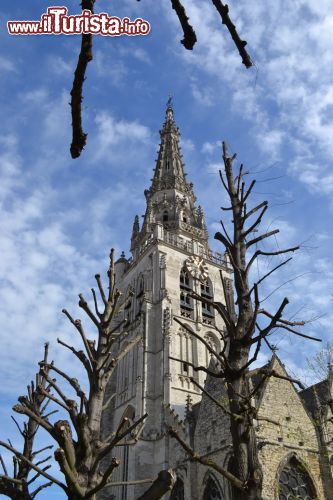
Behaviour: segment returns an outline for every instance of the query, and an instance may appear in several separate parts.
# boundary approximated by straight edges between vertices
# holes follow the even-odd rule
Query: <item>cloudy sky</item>
[[[333,266],[332,262],[333,120],[333,15],[331,2],[303,0],[229,1],[230,14],[242,38],[246,39],[255,68],[246,69],[210,0],[183,0],[199,40],[191,53],[179,43],[183,33],[168,0],[131,0],[97,1],[95,11],[130,18],[143,17],[151,23],[151,34],[146,37],[94,38],[94,61],[89,65],[84,90],[84,128],[88,135],[87,146],[80,159],[70,159],[69,146],[71,141],[69,95],[80,44],[78,36],[56,36],[14,37],[7,34],[6,22],[12,19],[37,20],[50,4],[44,0],[30,3],[12,0],[1,4],[0,101],[0,176],[1,229],[0,236],[0,324],[2,357],[0,367],[0,406],[1,438],[16,436],[10,420],[11,407],[34,373],[45,341],[50,341],[52,354],[61,366],[79,370],[55,344],[58,336],[76,341],[60,310],[65,306],[78,318],[77,293],[91,290],[94,273],[106,271],[110,246],[129,255],[129,239],[134,215],[145,213],[143,190],[150,184],[166,102],[170,93],[174,96],[175,117],[182,134],[182,147],[189,180],[193,181],[198,201],[204,208],[210,235],[220,228],[221,206],[226,201],[217,176],[221,161],[221,141],[226,140],[252,177],[257,179],[253,203],[267,199],[271,207],[262,229],[280,228],[280,233],[272,243],[274,249],[301,244],[301,249],[290,264],[274,276],[262,291],[265,307],[274,310],[285,295],[291,300],[287,317],[309,321],[303,331],[329,341],[332,336]],[[281,358],[291,372],[311,382],[304,363],[320,346],[285,333],[271,337]],[[274,262],[263,260],[255,271],[255,278],[268,271]],[[73,15],[78,12],[78,1],[62,1]],[[264,351],[260,359],[266,361],[268,353]],[[220,250],[218,244],[212,240],[213,249]],[[52,498],[62,498],[55,489]]]

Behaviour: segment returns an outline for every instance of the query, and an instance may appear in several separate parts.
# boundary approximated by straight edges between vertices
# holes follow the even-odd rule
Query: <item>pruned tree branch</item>
[[[250,68],[253,64],[249,55],[245,48],[248,42],[241,40],[238,34],[235,26],[232,22],[229,16],[229,9],[228,5],[224,5],[220,0],[212,0],[213,3],[220,15],[222,20],[222,24],[225,24],[237,48],[242,59],[242,61],[246,68]]]
[[[234,414],[231,412],[222,404],[215,398],[203,387],[192,377],[190,379],[192,383],[200,389],[202,393],[206,395],[211,401],[213,401],[215,405],[219,407],[223,412],[225,414],[236,420],[241,421],[243,420],[243,416]]]
[[[11,476],[1,455],[0,460],[4,473],[0,478],[0,493],[8,496],[14,500],[20,499],[29,500],[35,497],[38,491],[30,492],[30,486],[43,472],[45,477],[46,470],[50,468],[49,464],[41,470],[39,466],[50,460],[49,456],[34,462],[35,457],[42,452],[50,448],[49,446],[37,451],[33,451],[34,443],[39,424],[31,413],[27,422],[23,422],[23,428],[13,416],[11,417],[23,439],[23,449],[21,453],[9,443],[0,442],[1,446],[12,452],[13,456],[13,472]],[[47,406],[45,400],[49,395],[50,388],[46,378],[49,371],[46,369],[44,374],[36,374],[36,385],[33,381],[27,388],[28,392],[28,398],[22,398],[22,403],[34,409],[41,419]],[[48,344],[44,345],[44,363],[47,364],[48,352]],[[33,477],[29,477],[32,470],[38,471]],[[50,484],[47,482],[44,489]]]
[[[209,353],[215,357],[222,367],[226,366],[225,365],[225,359],[213,349],[205,339],[198,335],[189,328],[186,323],[181,322],[177,317],[174,317],[174,320],[191,335],[201,342],[206,348],[209,352]]]
[[[82,128],[82,102],[83,98],[82,93],[83,85],[85,78],[86,70],[88,63],[93,59],[92,50],[92,34],[82,34],[81,44],[81,48],[74,76],[73,84],[71,92],[71,102],[70,102],[72,118],[72,144],[71,142],[70,152],[73,159],[79,157],[86,144],[87,135]],[[90,10],[93,14],[93,9],[95,0],[82,0],[81,6],[83,10]]]
[[[185,9],[180,0],[171,0],[172,7],[175,11],[182,27],[184,35],[184,38],[180,41],[187,50],[192,50],[197,40],[195,32],[193,28],[189,23],[189,18],[187,17]]]
[[[161,498],[165,494],[172,489],[176,481],[176,477],[175,473],[171,470],[164,470],[159,472],[158,476],[155,480],[151,486],[144,494],[140,496],[137,500],[157,500]]]
[[[240,490],[242,491],[246,491],[246,485],[243,483],[235,476],[227,470],[223,468],[216,464],[213,460],[207,459],[201,456],[197,453],[182,439],[174,428],[169,428],[169,434],[176,439],[186,452],[192,459],[217,471]]]
[[[169,355],[169,359],[182,363],[184,363],[189,366],[193,368],[194,371],[202,371],[206,373],[215,378],[222,378],[224,377],[223,372],[220,371],[215,373],[207,369],[206,367],[202,366],[197,366],[194,364],[188,361],[183,360],[170,356]]]
[[[256,375],[263,375],[264,378],[273,377],[288,381],[299,386],[301,390],[305,389],[304,385],[298,380],[278,373],[277,371],[270,368],[263,367],[261,368],[255,369],[250,372],[248,372],[247,377],[253,377]]]
[[[67,489],[65,485],[59,481],[54,477],[50,475],[35,465],[32,461],[27,458],[20,452],[6,442],[0,441],[0,446],[1,446],[12,452],[18,459],[23,461],[25,463],[32,469],[36,471],[41,475],[52,482],[53,484],[57,484],[60,487],[67,493]]]

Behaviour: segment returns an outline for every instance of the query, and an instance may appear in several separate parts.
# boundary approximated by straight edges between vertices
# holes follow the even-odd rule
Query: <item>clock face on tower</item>
[[[208,275],[208,268],[203,258],[198,256],[194,256],[190,257],[185,261],[185,265],[187,270],[193,278],[199,279],[200,281],[204,281],[207,279]]]

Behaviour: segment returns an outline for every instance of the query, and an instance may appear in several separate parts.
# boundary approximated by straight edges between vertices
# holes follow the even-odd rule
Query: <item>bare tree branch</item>
[[[224,413],[224,414],[228,415],[232,418],[241,421],[243,420],[243,416],[234,414],[228,410],[225,406],[218,402],[209,392],[205,390],[205,388],[200,385],[192,376],[190,379],[193,384],[199,388],[202,392],[204,394],[220,408]]]
[[[70,102],[72,117],[72,141],[70,149],[70,152],[73,159],[79,157],[86,144],[87,135],[82,128],[82,111],[81,106],[83,98],[82,91],[87,65],[92,59],[92,34],[82,34],[81,48],[74,76],[73,84],[71,92],[71,102]],[[95,0],[82,0],[81,7],[82,5],[82,10],[90,10],[93,14],[93,9]]]
[[[177,440],[191,458],[192,459],[217,471],[240,490],[242,491],[246,491],[245,484],[241,482],[238,478],[228,471],[218,465],[214,461],[205,458],[197,454],[179,435],[175,429],[169,427],[169,434]]]
[[[176,476],[172,470],[164,470],[159,472],[158,476],[151,486],[144,494],[140,496],[137,500],[157,500],[161,498],[165,494],[172,489],[176,481]]]
[[[0,446],[1,446],[12,452],[16,457],[29,465],[29,467],[33,469],[50,481],[55,484],[59,485],[67,494],[67,489],[66,485],[57,480],[56,478],[52,476],[45,472],[34,464],[33,462],[29,460],[21,453],[13,447],[5,442],[1,441],[0,442]]]
[[[201,342],[206,348],[212,356],[216,357],[216,358],[222,367],[225,366],[225,362],[224,358],[219,355],[209,344],[206,340],[198,335],[189,328],[186,324],[186,323],[181,322],[178,318],[174,317],[174,320],[191,335]]]
[[[299,386],[301,390],[305,389],[304,385],[298,380],[278,373],[277,371],[269,368],[263,367],[261,368],[255,369],[250,372],[248,372],[247,377],[253,377],[257,375],[262,375],[266,378],[269,377],[273,377],[288,381]]]
[[[197,366],[194,364],[186,360],[182,360],[171,356],[169,356],[169,359],[185,364],[193,368],[194,371],[202,371],[210,375],[215,378],[223,378],[223,372],[219,371],[221,372],[216,373],[209,370],[206,367],[202,366]]]
[[[187,17],[185,9],[180,0],[171,0],[172,7],[175,11],[180,22],[183,30],[184,36],[183,40],[180,41],[187,50],[192,50],[197,40],[197,38],[192,26],[188,23],[189,18]]]
[[[246,272],[248,272],[251,266],[255,260],[259,255],[272,256],[274,256],[290,252],[293,252],[299,249],[301,247],[297,246],[296,247],[288,248],[289,249],[280,250],[272,252],[266,252],[261,250],[257,250],[253,255],[249,261],[249,262],[246,268]]]

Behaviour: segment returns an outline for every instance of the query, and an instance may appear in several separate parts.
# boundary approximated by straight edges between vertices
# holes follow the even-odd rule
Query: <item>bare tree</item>
[[[311,358],[307,358],[307,363],[308,367],[317,380],[321,381],[327,377],[329,373],[329,369],[333,367],[333,345],[329,340],[315,356]]]
[[[225,324],[226,334],[221,333],[224,346],[222,352],[217,352],[199,336],[191,331],[186,324],[176,319],[179,324],[204,344],[219,365],[217,371],[212,371],[204,367],[193,366],[194,370],[202,370],[214,377],[220,378],[226,389],[228,404],[222,404],[206,393],[230,418],[230,426],[233,449],[233,467],[231,472],[212,461],[198,455],[180,436],[175,429],[170,429],[170,434],[177,439],[192,459],[209,466],[218,471],[238,489],[238,498],[252,500],[261,498],[262,482],[262,468],[259,460],[254,425],[254,421],[257,417],[256,410],[253,404],[253,397],[266,379],[270,377],[283,378],[304,388],[298,381],[282,375],[267,367],[250,370],[252,363],[256,361],[262,345],[273,331],[280,330],[308,339],[320,340],[298,331],[297,327],[305,325],[303,321],[290,321],[284,317],[284,311],[289,302],[285,297],[276,311],[272,313],[261,306],[259,288],[264,280],[292,259],[288,258],[279,263],[263,276],[255,282],[250,283],[250,270],[260,256],[279,256],[297,251],[298,246],[276,251],[266,251],[257,246],[264,240],[278,233],[278,229],[273,230],[256,235],[268,206],[268,202],[264,201],[248,210],[248,202],[255,183],[255,179],[247,187],[244,181],[245,173],[241,164],[236,176],[233,170],[233,165],[236,155],[230,156],[227,149],[227,145],[223,142],[223,152],[224,172],[220,171],[220,178],[231,205],[221,209],[232,214],[233,235],[229,235],[222,220],[223,233],[216,233],[215,238],[223,244],[234,273],[236,316],[230,305],[211,301],[210,303],[221,316]],[[255,375],[260,375],[257,385],[252,387],[249,379]],[[202,299],[198,294],[192,294],[196,299],[208,303],[208,299]],[[203,390],[194,379],[191,381]]]
[[[72,142],[70,148],[70,152],[73,159],[78,158],[86,145],[87,135],[82,128],[82,111],[81,106],[83,98],[82,90],[88,63],[93,59],[92,44],[92,34],[82,34],[80,53],[75,71],[71,95],[72,133]],[[247,42],[241,39],[234,24],[232,22],[229,16],[229,7],[220,0],[211,0],[218,12],[222,22],[228,30],[246,68],[252,67],[253,63],[248,53],[245,48]],[[182,27],[184,36],[180,43],[187,49],[191,51],[197,41],[197,37],[193,28],[189,23],[189,19],[185,9],[180,0],[171,0],[171,6],[175,11]],[[96,0],[82,0],[81,3],[82,10],[88,10],[93,13],[94,4]]]
[[[0,477],[0,494],[4,495],[14,500],[31,500],[35,498],[39,492],[51,485],[52,480],[35,487],[35,483],[41,476],[48,477],[47,471],[52,465],[41,465],[46,463],[50,460],[51,456],[40,458],[40,454],[45,451],[50,450],[53,446],[47,446],[34,452],[34,441],[39,427],[36,421],[31,417],[25,422],[22,428],[14,417],[12,417],[23,440],[23,450],[21,452],[14,448],[10,441],[6,442],[0,441],[0,446],[11,452],[13,461],[13,469],[11,475],[1,454],[0,455],[0,462],[4,473]],[[45,392],[49,392],[50,387],[44,376],[37,373],[35,382],[32,381],[28,388],[29,400],[41,416],[48,418],[51,414],[45,414],[49,401],[42,392],[38,389],[42,387]],[[48,344],[46,344],[44,354],[44,363],[47,364],[48,348]],[[32,477],[31,473],[35,473]]]
[[[119,465],[119,460],[113,456],[105,467],[102,460],[115,454],[118,446],[136,444],[138,430],[142,427],[147,414],[143,415],[133,423],[124,415],[118,423],[117,429],[107,437],[102,437],[102,415],[112,402],[115,393],[106,399],[106,387],[119,362],[140,340],[140,336],[131,339],[125,347],[115,353],[114,344],[126,333],[121,330],[125,320],[120,321],[115,317],[126,305],[115,285],[114,250],[110,253],[110,264],[108,272],[108,294],[105,293],[100,275],[95,276],[98,287],[103,310],[100,312],[96,291],[92,289],[94,311],[89,305],[82,294],[79,295],[79,305],[85,312],[97,330],[97,343],[88,337],[81,321],[73,318],[67,310],[62,310],[78,333],[84,345],[84,350],[78,350],[58,338],[59,343],[71,351],[84,367],[88,382],[88,393],[83,390],[78,380],[59,368],[52,362],[48,362],[46,354],[40,365],[40,371],[36,385],[28,386],[28,395],[19,398],[19,404],[14,406],[15,412],[28,416],[31,429],[23,435],[30,439],[34,437],[37,427],[44,429],[58,445],[54,456],[65,479],[64,483],[46,472],[47,467],[41,470],[33,461],[33,455],[30,451],[22,454],[1,441],[1,445],[10,450],[22,466],[34,469],[37,473],[63,489],[69,499],[73,500],[84,499],[96,500],[96,494],[106,486],[114,486],[126,484],[112,482],[112,473]],[[149,478],[138,483],[154,483],[143,498],[153,500],[159,498],[172,487],[175,480],[173,471],[162,471],[156,480]],[[51,422],[50,417],[54,412],[45,415],[41,405],[44,400],[50,402],[67,415],[66,419]],[[22,472],[22,478],[15,471],[13,478],[9,478],[6,470],[2,480],[24,489],[25,485],[29,486],[31,482],[27,481],[27,472]],[[56,379],[51,377],[52,373],[67,383],[76,395],[76,400],[70,399]],[[27,493],[27,496],[15,497],[29,499],[34,497]],[[137,484],[133,481],[127,484]]]

